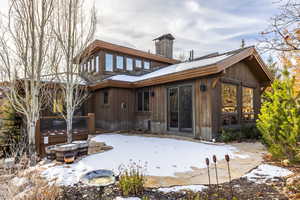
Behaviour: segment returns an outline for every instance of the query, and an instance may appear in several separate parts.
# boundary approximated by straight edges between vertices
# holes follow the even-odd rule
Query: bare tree
[[[300,28],[299,24],[300,20],[300,3],[296,0],[283,0],[278,3],[280,13],[271,18],[271,22],[269,26],[266,30],[261,33],[262,35],[261,46],[266,50],[272,50],[284,52],[300,51]]]
[[[30,154],[35,153],[35,141],[36,123],[39,118],[41,109],[45,103],[45,86],[42,80],[42,75],[52,66],[56,65],[57,57],[57,50],[55,46],[51,24],[51,20],[54,10],[54,0],[9,0],[9,9],[7,14],[2,19],[0,41],[0,65],[3,81],[6,81],[6,95],[14,109],[22,115],[26,122]]]
[[[82,84],[82,80],[79,74],[82,61],[82,53],[85,52],[85,58],[88,58],[89,54],[87,47],[94,37],[97,22],[95,9],[94,7],[87,10],[83,0],[59,0],[56,5],[55,12],[56,19],[53,22],[53,29],[57,40],[59,44],[59,48],[62,55],[62,59],[58,68],[55,69],[56,79],[58,79],[61,84],[58,88],[59,93],[64,103],[64,109],[60,110],[63,117],[66,121],[67,127],[68,143],[72,142],[72,128],[74,113],[88,96],[87,87]]]
[[[279,14],[275,15],[271,20],[270,26],[266,29],[268,30],[262,32],[262,39],[260,43],[259,47],[265,51],[270,51],[277,54],[281,62],[278,64],[281,64],[283,68],[290,68],[293,73],[292,74],[296,80],[296,86],[297,90],[300,90],[300,27],[300,4],[298,0],[282,0],[278,2],[279,8]]]

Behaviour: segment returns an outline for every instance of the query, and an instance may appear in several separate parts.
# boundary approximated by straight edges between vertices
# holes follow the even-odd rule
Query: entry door
[[[193,111],[192,104],[192,86],[190,85],[186,85],[177,87],[169,88],[168,91],[168,120],[169,130],[172,131],[188,132],[192,132],[192,123],[193,119],[192,115]]]
[[[193,122],[192,115],[193,111],[192,106],[192,86],[182,86],[180,87],[179,88],[179,95],[180,93],[179,100],[180,101],[179,106],[180,110],[179,111],[179,123],[180,131],[185,132],[192,132],[192,120]]]

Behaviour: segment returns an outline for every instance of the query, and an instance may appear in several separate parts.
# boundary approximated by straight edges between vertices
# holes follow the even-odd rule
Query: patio
[[[220,183],[228,181],[227,165],[223,157],[227,154],[231,157],[230,165],[232,178],[237,178],[242,176],[257,166],[262,162],[262,156],[264,149],[260,143],[234,143],[229,145],[223,144],[203,143],[197,140],[183,140],[176,138],[166,138],[113,134],[102,134],[94,137],[90,140],[104,142],[108,145],[114,146],[112,150],[102,153],[87,156],[75,163],[70,165],[56,165],[54,162],[43,166],[44,170],[42,174],[50,180],[55,180],[57,184],[64,185],[71,185],[79,182],[81,176],[90,170],[105,169],[113,170],[115,174],[119,174],[119,168],[123,165],[129,165],[134,162],[140,165],[146,169],[145,173],[148,177],[146,186],[151,187],[165,187],[177,185],[208,184],[208,179],[205,158],[208,157],[211,159],[213,155],[217,155],[218,163],[217,167]],[[211,175],[212,183],[215,183],[214,168],[211,164]]]

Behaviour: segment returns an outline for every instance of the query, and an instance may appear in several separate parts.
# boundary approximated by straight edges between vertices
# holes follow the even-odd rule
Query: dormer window
[[[144,69],[145,69],[149,70],[150,68],[150,62],[148,61],[144,61]]]
[[[90,63],[88,59],[87,64],[87,72],[90,72]]]
[[[124,57],[122,56],[117,56],[116,61],[117,62],[116,65],[117,63],[116,68],[119,69],[124,69]]]
[[[99,72],[99,67],[100,69],[99,64],[99,56],[98,55],[95,57],[96,61],[96,67],[95,65],[96,69],[96,72]]]
[[[138,59],[137,58],[135,62],[136,64],[136,68],[142,68],[142,61]]]
[[[111,54],[106,53],[105,56],[105,71],[109,71],[112,72],[113,70],[113,55]]]
[[[95,67],[94,62],[94,58],[93,58],[90,60],[91,64],[91,72],[94,72],[95,70],[94,65]]]
[[[126,61],[126,68],[128,71],[132,71],[133,69],[133,59],[131,58],[127,58]]]

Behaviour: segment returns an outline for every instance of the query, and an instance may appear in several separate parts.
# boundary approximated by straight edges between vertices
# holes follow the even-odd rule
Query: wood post
[[[88,113],[88,130],[89,134],[94,134],[96,133],[95,126],[95,114],[93,113]]]
[[[41,148],[41,139],[40,124],[40,119],[36,122],[35,137],[36,151],[38,156],[41,156],[42,153]]]

